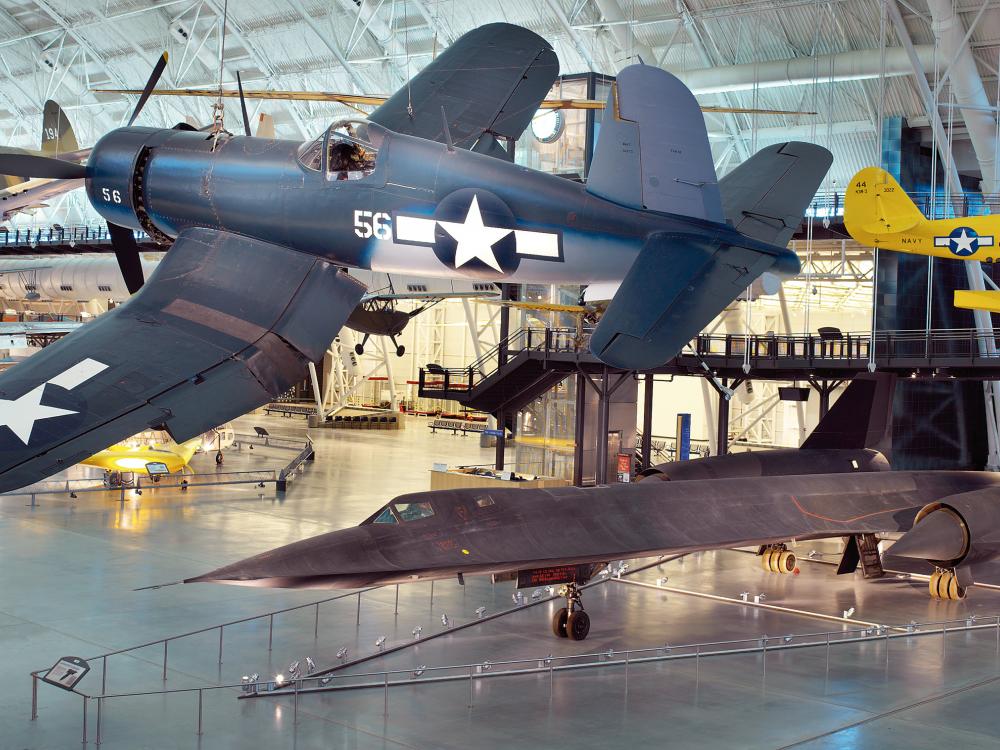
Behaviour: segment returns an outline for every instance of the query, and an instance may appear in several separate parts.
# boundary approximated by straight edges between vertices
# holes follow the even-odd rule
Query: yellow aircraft
[[[845,227],[852,238],[864,245],[914,254],[959,260],[992,262],[1000,259],[1000,216],[990,215],[934,220],[928,220],[892,176],[879,167],[866,167],[855,175],[845,193],[844,212]],[[954,290],[954,303],[956,307],[1000,312],[1000,291]]]
[[[164,463],[171,474],[182,471],[199,450],[205,452],[216,450],[216,462],[222,464],[222,451],[233,444],[235,437],[232,427],[228,424],[179,444],[175,443],[165,431],[148,430],[110,447],[81,462],[81,463],[114,472],[129,471],[145,471],[148,463]]]

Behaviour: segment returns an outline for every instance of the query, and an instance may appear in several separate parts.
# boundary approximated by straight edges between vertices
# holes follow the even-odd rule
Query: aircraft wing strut
[[[163,427],[178,444],[269,401],[302,377],[306,363],[320,358],[362,296],[365,287],[325,260],[280,246],[217,230],[201,228],[184,230],[144,287],[128,302],[0,375],[0,492],[21,487],[74,464],[128,436],[151,427]],[[251,292],[267,288],[266,295]]]

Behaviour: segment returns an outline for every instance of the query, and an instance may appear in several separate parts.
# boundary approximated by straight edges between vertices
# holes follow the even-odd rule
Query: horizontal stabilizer
[[[661,365],[674,356],[724,308],[765,271],[773,269],[782,274],[793,275],[798,272],[799,261],[792,251],[741,240],[739,235],[670,233],[651,234],[591,336],[591,349],[595,356],[611,366],[627,370],[647,370]]]
[[[813,144],[795,141],[766,147],[741,164],[718,182],[725,218],[741,233],[760,241],[784,247],[788,244],[834,159],[827,149]]]
[[[0,375],[0,492],[22,487],[65,469],[125,438],[150,427],[164,428],[178,444],[262,405],[304,377],[307,363],[319,360],[363,294],[364,287],[326,261],[276,245],[220,231],[201,228],[184,230],[141,290],[126,302]],[[267,289],[267,295],[249,294],[251,289]]]

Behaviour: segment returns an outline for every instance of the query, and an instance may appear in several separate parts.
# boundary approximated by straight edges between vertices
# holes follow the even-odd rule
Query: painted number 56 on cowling
[[[373,237],[379,240],[385,240],[392,238],[392,221],[389,214],[382,212],[375,212],[363,210],[354,210],[354,228],[357,236],[365,239]]]

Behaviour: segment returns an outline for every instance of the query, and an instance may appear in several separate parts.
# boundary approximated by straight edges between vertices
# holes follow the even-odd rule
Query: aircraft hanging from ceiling
[[[509,489],[465,489],[422,492],[398,496],[358,525],[283,546],[183,581],[286,588],[354,588],[459,577],[472,574],[516,575],[519,588],[565,583],[566,606],[555,613],[551,627],[556,635],[582,641],[591,629],[578,588],[609,561],[756,545],[765,571],[790,574],[795,568],[795,555],[786,548],[787,541],[842,537],[848,539],[838,573],[853,573],[859,562],[859,548],[876,545],[875,535],[901,535],[889,554],[931,563],[929,593],[936,599],[963,599],[980,566],[1000,556],[1000,476],[991,472],[947,471],[891,471],[884,449],[891,444],[891,419],[895,374],[853,381],[800,449],[758,452],[675,462],[656,467],[643,482],[591,488]]]
[[[66,180],[23,177],[3,174],[0,178],[0,209],[3,219],[9,219],[17,213],[47,206],[46,201],[84,185],[84,179]],[[43,109],[40,151],[36,152],[9,147],[0,147],[0,156],[13,155],[29,155],[54,157],[71,162],[85,162],[91,149],[80,149],[68,118],[56,102],[47,99]]]
[[[622,283],[591,338],[594,353],[614,368],[642,369],[662,364],[764,271],[793,276],[801,266],[786,244],[832,161],[828,150],[796,141],[764,149],[720,181],[715,174],[703,116],[692,93],[663,69],[640,65],[623,69],[609,94],[613,116],[604,118],[587,186],[512,164],[512,144],[529,123],[559,72],[551,45],[530,30],[494,23],[465,34],[364,120],[336,122],[312,144],[252,137],[243,105],[244,137],[229,134],[218,119],[208,136],[186,124],[166,130],[134,125],[168,61],[160,58],[126,127],[108,133],[96,144],[86,165],[30,155],[0,155],[0,173],[86,180],[88,198],[107,223],[126,284],[136,293],[128,302],[0,376],[0,437],[0,490],[19,487],[67,467],[97,449],[150,426],[163,427],[179,442],[265,403],[300,379],[307,362],[317,362],[366,291],[340,269],[346,266],[396,273],[519,283]],[[170,248],[145,287],[135,237],[137,228]]]
[[[855,174],[845,192],[844,207],[844,225],[851,237],[863,245],[913,254],[955,260],[981,261],[991,263],[1000,258],[1000,217],[993,215],[974,216],[929,220],[890,174],[879,167],[867,167]],[[963,290],[955,289],[953,302],[955,307],[1000,312],[1000,290]],[[945,197],[941,196],[938,203],[948,205]]]

